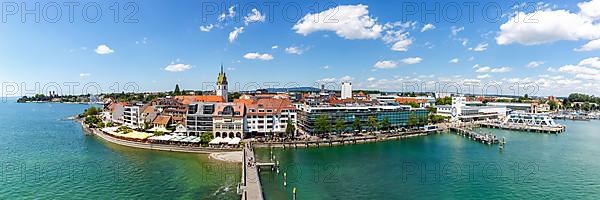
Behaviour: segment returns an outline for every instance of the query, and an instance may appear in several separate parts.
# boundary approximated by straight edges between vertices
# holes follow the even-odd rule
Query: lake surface
[[[275,149],[273,153],[282,166],[280,175],[266,169],[260,173],[267,199],[292,199],[292,187],[297,187],[297,199],[600,199],[600,121],[579,122],[558,120],[558,123],[567,125],[567,130],[564,134],[555,135],[488,129],[482,130],[508,139],[505,150],[499,150],[497,145],[482,144],[454,134],[441,134],[396,141],[358,145],[352,145],[327,148],[293,149]],[[270,159],[270,149],[259,149],[257,159],[265,161]],[[287,187],[283,187],[283,172],[287,172]]]
[[[201,155],[153,151],[130,148],[107,143],[93,136],[86,136],[79,124],[67,118],[83,111],[88,105],[49,104],[19,104],[11,102],[0,103],[0,199],[239,199],[235,189],[241,178],[241,165],[209,160],[208,155]]]

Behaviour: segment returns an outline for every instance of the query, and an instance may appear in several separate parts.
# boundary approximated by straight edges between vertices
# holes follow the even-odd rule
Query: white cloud
[[[478,75],[477,78],[480,79],[484,79],[492,77],[488,74],[483,74],[485,75]]]
[[[377,20],[369,16],[368,6],[360,4],[357,5],[344,5],[333,8],[314,14],[307,14],[294,25],[292,29],[296,31],[296,33],[301,34],[305,36],[311,33],[321,31],[333,31],[340,37],[347,39],[378,39],[383,29],[382,25],[377,23]]]
[[[370,77],[366,80],[370,82],[376,80],[374,77]]]
[[[248,53],[243,56],[245,58],[251,60],[257,60],[255,59],[267,61],[269,60],[273,60],[275,58],[272,55],[268,54],[261,54],[256,52],[254,53]]]
[[[529,68],[536,68],[544,64],[544,62],[542,61],[530,61],[532,62],[528,63],[526,67]]]
[[[403,32],[403,30],[388,30],[382,39],[386,44],[393,44],[391,48],[391,50],[396,51],[400,51],[405,52],[403,51],[408,51],[408,47],[413,43],[412,39],[408,38],[409,34],[408,32]]]
[[[232,18],[234,17],[236,12],[235,13],[235,9],[234,11],[235,6],[231,6],[231,8],[230,6],[227,13],[223,13],[219,16],[217,20],[220,22],[222,22],[227,18]]]
[[[335,78],[322,78],[324,79],[320,79],[315,82],[323,83],[327,83],[336,82],[337,79]]]
[[[96,53],[102,55],[104,55],[114,53],[114,50],[107,46],[108,45],[102,44],[98,46],[97,47],[95,50]]]
[[[233,71],[237,69],[233,67],[232,67],[228,67],[227,70],[229,71]]]
[[[460,27],[452,26],[451,28],[451,32],[452,36],[456,36],[457,34],[465,29],[464,27]]]
[[[265,16],[260,13],[261,12],[254,8],[250,12],[247,17],[246,15],[244,18],[244,23],[247,25],[251,23],[258,22],[264,22],[265,20]]]
[[[575,51],[590,51],[599,50],[600,48],[600,39],[595,39],[597,40],[593,40],[584,45],[579,48],[575,49]]]
[[[325,69],[329,69],[332,68],[328,65],[326,65],[321,68]]]
[[[453,58],[455,59],[452,59],[448,62],[450,63],[454,63],[455,64],[459,62],[459,59],[457,58]]]
[[[340,78],[341,81],[350,81],[354,79],[354,78],[347,75],[345,76]]]
[[[280,47],[277,45],[275,45],[270,48],[272,49],[278,49]]]
[[[164,68],[165,71],[174,72],[182,72],[191,69],[191,66],[188,64],[176,63],[172,63],[168,65]]]
[[[566,65],[558,69],[559,72],[574,74],[576,79],[577,78],[586,79],[600,81],[600,58],[598,57],[590,57],[592,58],[588,58],[581,61],[576,65]]]
[[[577,3],[579,8],[581,9],[580,14],[593,19],[599,19],[600,17],[600,0],[591,0],[593,1]]]
[[[79,76],[82,77],[88,77],[92,75],[89,73],[80,73]]]
[[[481,73],[504,73],[509,72],[513,69],[509,67],[503,67],[493,68],[486,66],[485,67],[481,67],[477,68],[476,72]]]
[[[562,40],[570,40],[574,41],[582,39],[592,40],[600,38],[600,25],[594,23],[594,20],[583,15],[592,14],[592,9],[585,9],[586,14],[573,13],[567,10],[549,10],[551,9],[540,10],[530,13],[519,12],[505,23],[500,26],[500,33],[496,38],[496,42],[501,45],[506,45],[516,43],[527,45],[537,45]]]
[[[420,63],[423,59],[419,57],[411,57],[403,59],[400,61],[405,64],[412,65],[412,64],[416,64]]]
[[[381,69],[389,69],[396,68],[398,64],[397,62],[389,60],[382,60],[384,61],[379,61],[374,64],[374,68]]]
[[[472,48],[469,48],[469,50],[479,52],[486,51],[488,46],[488,43],[479,43],[478,45]]]
[[[205,32],[210,32],[214,27],[214,25],[212,24],[208,24],[210,25],[202,26],[198,27],[200,28],[200,31]]]
[[[235,26],[234,31],[233,31],[229,33],[229,38],[228,38],[230,43],[234,42],[240,34],[244,32],[244,27],[236,27]]]
[[[289,48],[288,46],[285,50],[286,53],[291,54],[301,55],[304,51],[304,50],[298,47],[294,46],[290,46]]]
[[[432,30],[436,28],[433,24],[426,24],[426,26],[425,24],[421,30],[421,32],[426,32],[424,31]]]

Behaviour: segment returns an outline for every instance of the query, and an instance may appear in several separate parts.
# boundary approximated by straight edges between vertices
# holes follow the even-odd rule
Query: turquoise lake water
[[[485,131],[507,138],[508,143],[503,151],[496,145],[484,145],[453,134],[442,134],[380,143],[324,148],[296,149],[275,149],[274,154],[282,165],[281,175],[265,169],[260,174],[267,199],[292,199],[292,187],[297,187],[298,199],[547,199],[600,199],[600,121],[581,122],[567,121],[557,121],[568,126],[566,133],[553,135],[485,129]],[[86,136],[77,123],[65,119],[82,111],[86,105],[0,103],[0,199],[239,199],[235,188],[241,177],[240,165],[209,160],[206,155],[201,155],[150,151],[117,146],[91,136]],[[258,160],[269,160],[269,149],[258,149]],[[287,187],[283,187],[283,171],[287,173]]]
[[[272,152],[282,165],[280,175],[266,169],[260,173],[267,199],[292,199],[292,187],[297,187],[297,199],[539,199],[600,199],[600,121],[579,122],[569,121],[556,121],[568,126],[566,133],[557,135],[484,129],[484,131],[508,138],[505,150],[499,150],[498,146],[482,144],[454,134],[442,134],[381,143],[327,148],[293,149],[277,149]],[[260,149],[257,156],[259,160],[268,160],[270,156],[270,149]],[[283,171],[287,173],[287,187],[283,186]]]
[[[0,102],[0,199],[240,199],[235,190],[241,176],[241,165],[209,160],[207,155],[203,155],[150,151],[119,146],[105,142],[92,136],[86,136],[78,123],[65,119],[82,112],[87,105],[48,104],[21,104]]]

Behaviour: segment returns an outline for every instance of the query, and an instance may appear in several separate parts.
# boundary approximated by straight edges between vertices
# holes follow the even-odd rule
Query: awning
[[[241,139],[236,137],[237,138],[230,139],[232,140],[227,143],[230,145],[238,145],[240,143]]]
[[[222,138],[221,137],[217,137],[215,138],[208,143],[210,144],[220,144],[222,140]]]
[[[222,139],[220,143],[224,143],[225,144],[229,143],[232,139],[228,137],[226,137]]]

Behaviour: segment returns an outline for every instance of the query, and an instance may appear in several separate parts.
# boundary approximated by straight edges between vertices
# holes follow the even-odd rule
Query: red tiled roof
[[[152,123],[154,124],[163,125],[168,125],[168,124],[171,120],[172,117],[167,115],[159,115],[161,116],[157,116]]]
[[[203,95],[199,96],[176,96],[175,99],[176,100],[186,105],[197,102],[215,102],[217,103],[224,102],[224,100],[221,96],[213,95]]]

